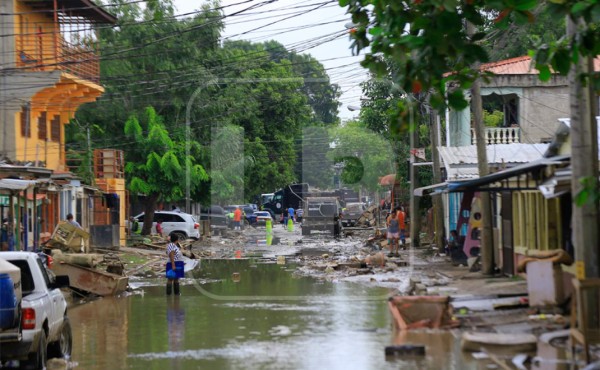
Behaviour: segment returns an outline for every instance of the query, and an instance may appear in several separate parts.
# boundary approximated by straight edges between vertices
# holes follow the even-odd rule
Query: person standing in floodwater
[[[168,261],[171,265],[171,270],[167,272],[167,277],[166,294],[170,295],[172,291],[176,295],[180,295],[180,289],[179,280],[177,277],[169,276],[169,272],[175,274],[176,266],[175,261],[183,261],[181,250],[181,247],[179,243],[177,234],[173,234],[169,236],[170,242],[167,246],[166,252],[168,257]]]

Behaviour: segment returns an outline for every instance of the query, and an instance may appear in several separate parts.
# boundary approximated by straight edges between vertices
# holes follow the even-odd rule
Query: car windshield
[[[262,211],[260,212],[256,212],[257,217],[270,217],[270,214],[267,212]]]

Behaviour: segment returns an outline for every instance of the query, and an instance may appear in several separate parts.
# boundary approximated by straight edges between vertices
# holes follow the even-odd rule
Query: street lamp
[[[361,107],[353,105],[348,105],[347,108],[349,111],[360,111],[361,109]]]

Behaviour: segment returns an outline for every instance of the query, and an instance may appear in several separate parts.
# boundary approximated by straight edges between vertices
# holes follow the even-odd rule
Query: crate
[[[90,235],[84,230],[66,221],[59,222],[46,245],[53,248],[55,248],[77,252],[81,252],[85,253],[89,252],[89,239]]]

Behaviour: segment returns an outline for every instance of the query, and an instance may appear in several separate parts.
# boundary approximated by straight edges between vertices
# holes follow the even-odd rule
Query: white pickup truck
[[[7,361],[19,360],[21,368],[43,369],[48,358],[70,356],[72,347],[72,336],[70,324],[67,315],[67,303],[60,289],[70,284],[67,276],[55,276],[48,272],[47,268],[38,254],[31,252],[0,252],[0,259],[6,260],[20,269],[22,298],[17,307],[19,319],[12,328],[0,329],[0,367]]]

